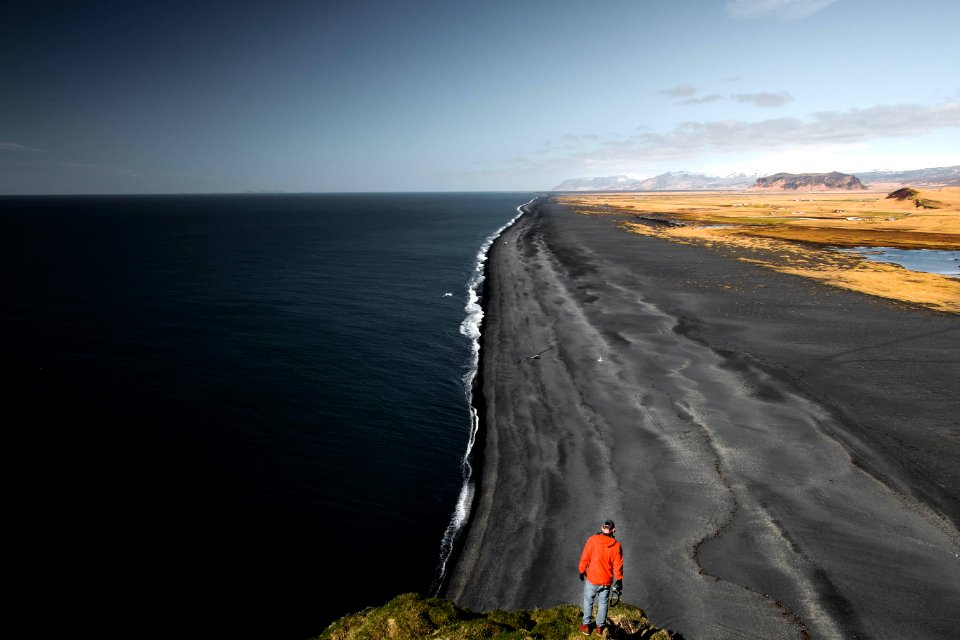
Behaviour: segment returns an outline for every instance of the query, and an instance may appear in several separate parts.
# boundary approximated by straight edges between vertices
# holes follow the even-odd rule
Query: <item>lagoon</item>
[[[841,249],[841,251],[858,254],[872,261],[897,264],[909,270],[940,274],[960,279],[960,251],[925,249],[901,249],[889,247],[855,247],[847,249]]]

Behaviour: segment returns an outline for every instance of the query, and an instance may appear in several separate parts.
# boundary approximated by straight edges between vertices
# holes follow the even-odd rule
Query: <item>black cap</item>
[[[611,529],[615,529],[615,523],[611,520],[607,520],[603,522],[603,527]]]

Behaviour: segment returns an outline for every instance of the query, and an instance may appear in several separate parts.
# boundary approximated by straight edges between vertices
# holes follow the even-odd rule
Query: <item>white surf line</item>
[[[466,316],[460,326],[460,333],[471,340],[471,359],[468,371],[462,378],[465,394],[470,410],[471,426],[466,451],[462,460],[463,484],[450,522],[441,540],[440,559],[429,594],[437,597],[446,577],[447,565],[452,554],[458,534],[469,520],[475,489],[471,459],[479,427],[479,416],[473,401],[474,382],[479,368],[480,341],[483,310],[480,301],[479,291],[485,279],[485,265],[490,247],[503,232],[510,227],[526,212],[525,208],[544,196],[538,196],[516,208],[517,214],[487,238],[479,248],[474,271],[467,284],[468,300],[465,306]]]

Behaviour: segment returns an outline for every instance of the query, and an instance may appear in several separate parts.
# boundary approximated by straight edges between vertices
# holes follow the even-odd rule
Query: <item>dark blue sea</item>
[[[489,242],[536,194],[523,193],[0,197],[0,365],[2,369],[7,496],[9,583],[19,590],[11,607],[30,619],[33,634],[86,633],[103,637],[189,637],[306,640],[340,617],[408,591],[429,594],[442,574],[452,532],[463,517],[465,477],[473,424],[470,402],[483,258]]]

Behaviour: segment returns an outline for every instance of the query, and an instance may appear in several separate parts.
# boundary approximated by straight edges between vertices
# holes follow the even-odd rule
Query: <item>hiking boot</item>
[[[586,624],[580,624],[579,627],[580,632],[585,636],[589,636],[591,632],[590,627],[590,625]]]
[[[606,629],[606,625],[599,625],[595,628],[595,632],[597,636],[602,636],[605,629]]]

